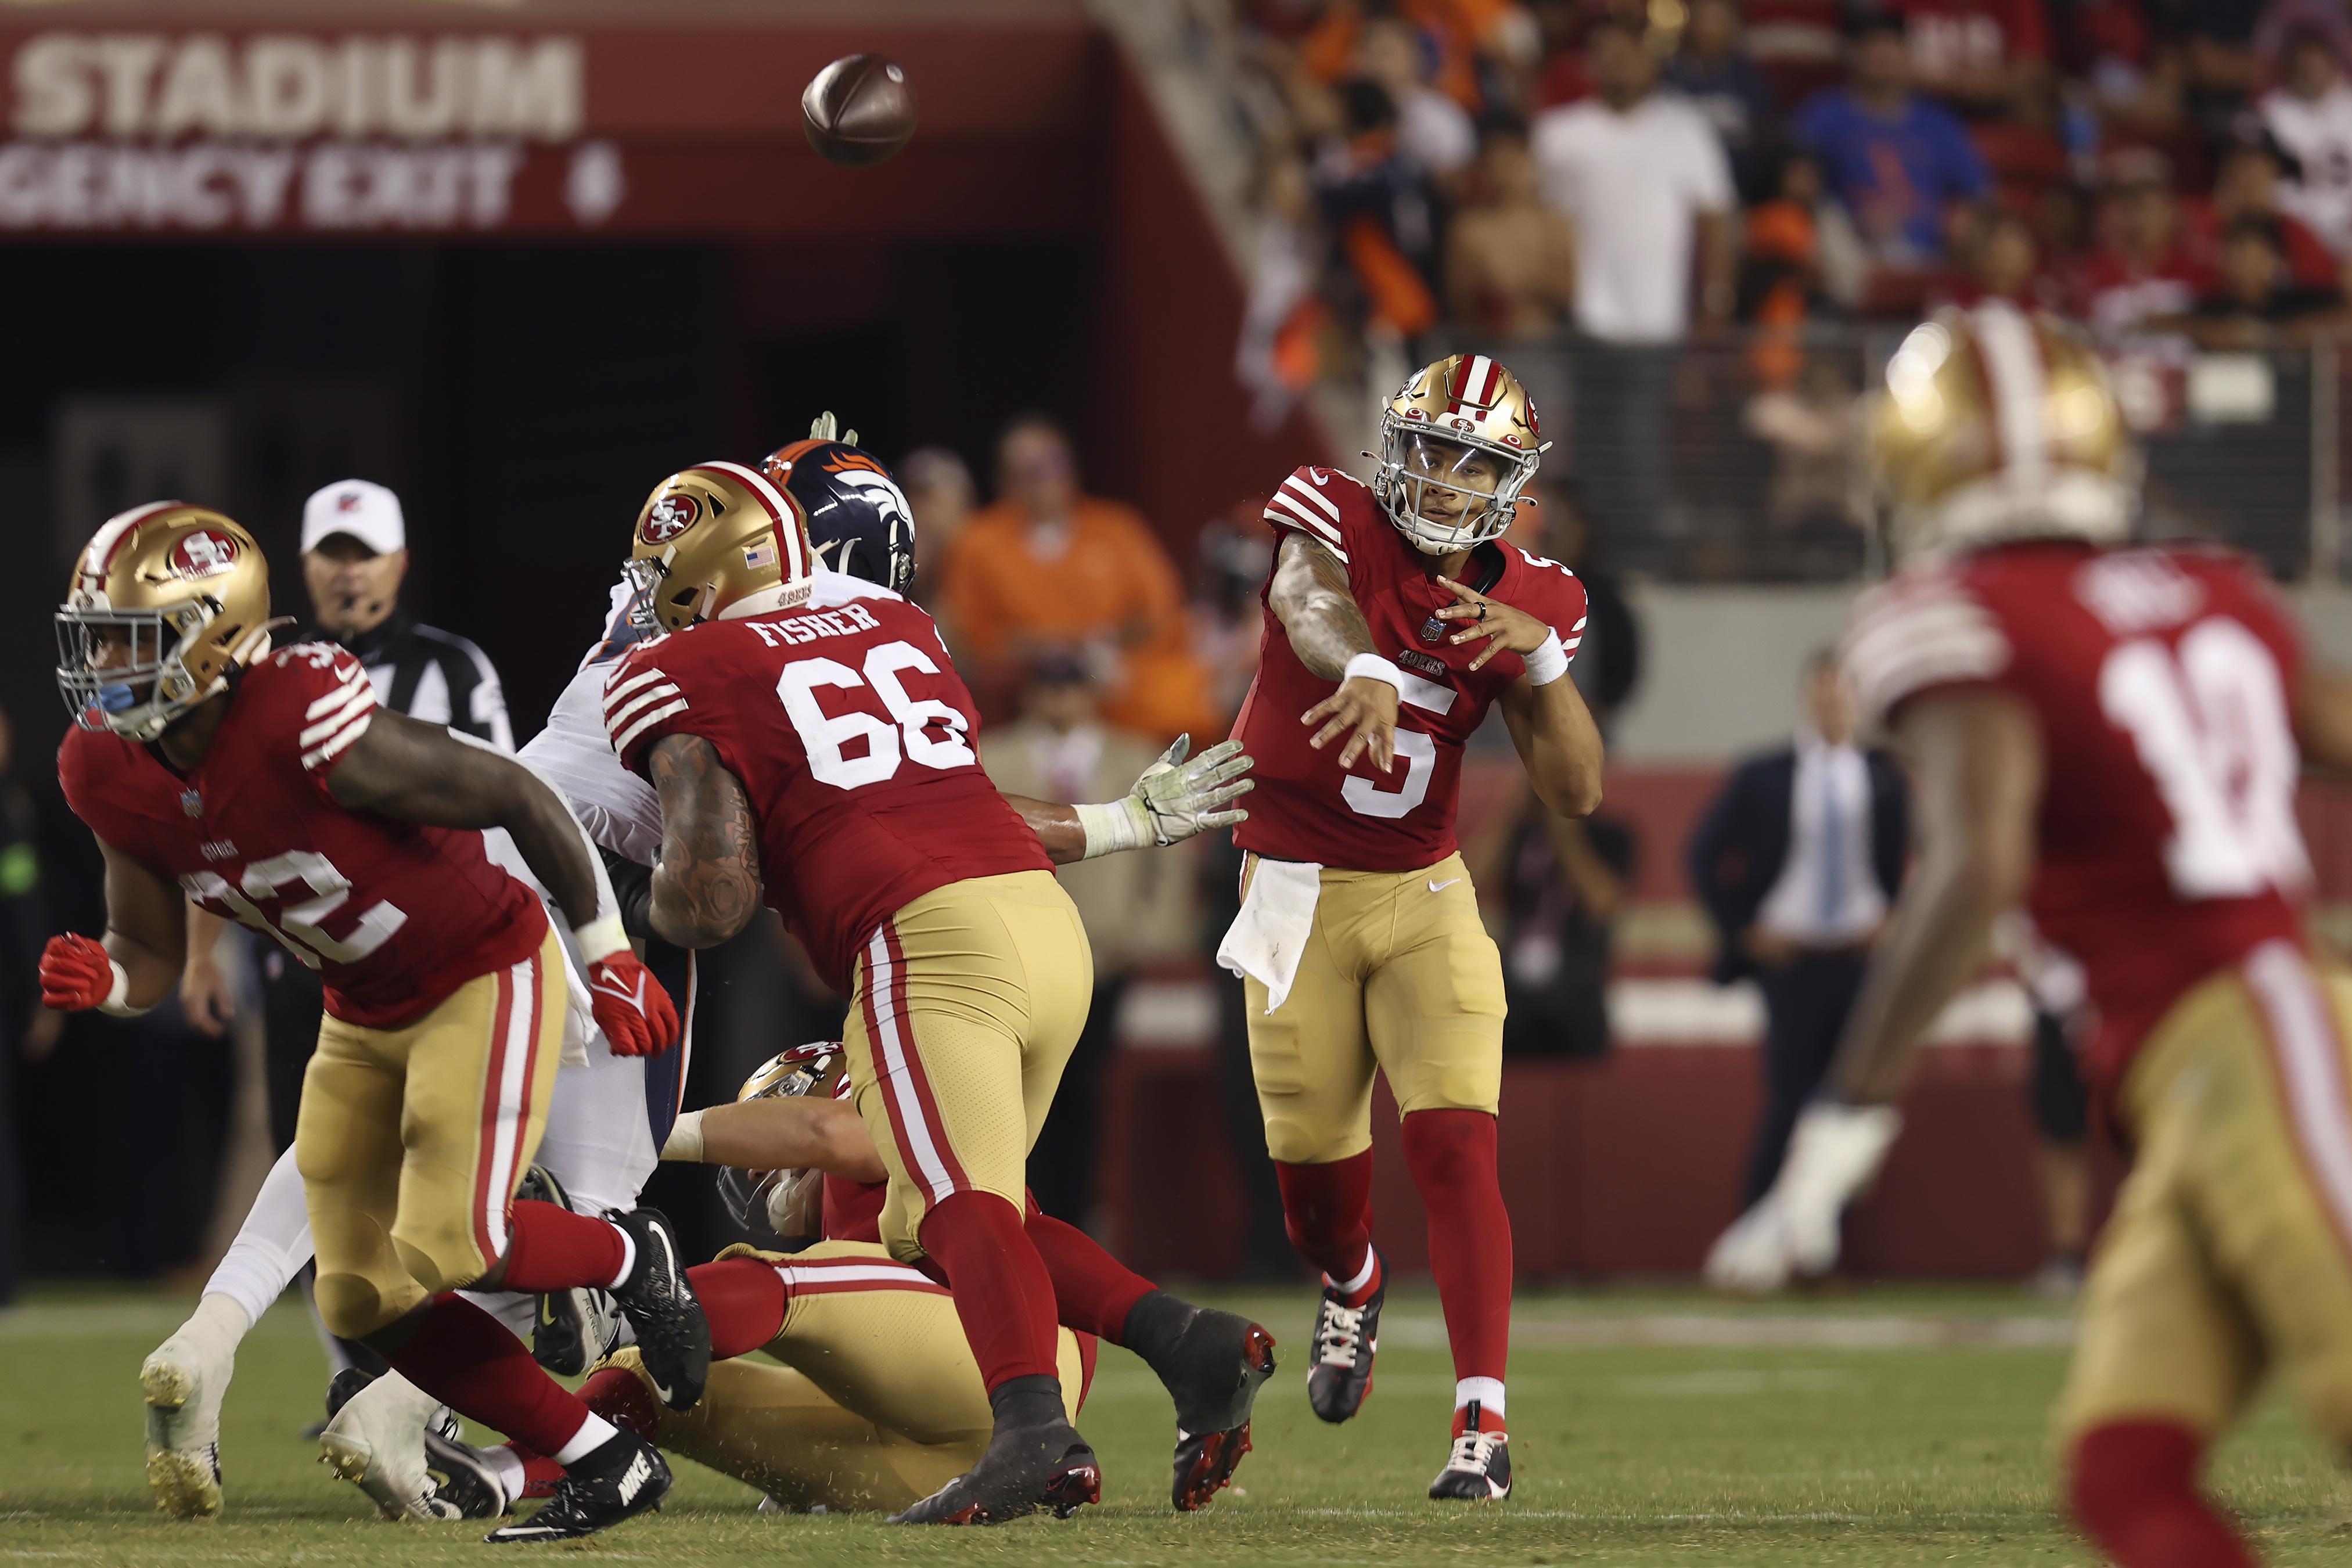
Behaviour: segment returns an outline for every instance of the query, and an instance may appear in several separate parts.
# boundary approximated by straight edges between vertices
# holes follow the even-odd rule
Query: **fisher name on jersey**
[[[268,933],[322,978],[328,1013],[362,1027],[392,1028],[423,1015],[472,979],[520,963],[536,952],[549,926],[537,897],[486,857],[482,834],[416,825],[339,805],[328,792],[328,777],[369,725],[378,698],[358,660],[334,645],[309,643],[280,648],[241,674],[206,758],[184,777],[150,748],[106,732],[72,730],[59,750],[59,782],[75,814],[105,843],[179,885],[202,908]]]
[[[1861,600],[1846,641],[1846,657],[1866,714],[1887,718],[1924,692],[1992,687],[2021,698],[2037,720],[2046,754],[2030,913],[2040,937],[2080,963],[2099,1023],[2086,1058],[2096,1079],[2113,1085],[2148,1031],[2188,988],[2273,939],[2302,945],[2310,868],[2294,810],[2300,763],[2289,708],[2302,657],[2298,636],[2257,563],[2236,552],[2200,546],[2115,550],[2056,540],[1996,547],[1906,570]]]
[[[922,895],[956,881],[1053,868],[1037,837],[987,779],[971,743],[980,725],[974,705],[929,616],[895,592],[823,570],[806,608],[697,625],[632,648],[614,666],[604,695],[604,725],[624,764],[642,776],[653,744],[675,733],[704,738],[743,786],[757,819],[765,899],[803,943],[829,985],[847,994],[865,944],[894,912]]]
[[[1263,513],[1279,531],[1302,533],[1339,556],[1377,651],[1404,669],[1392,771],[1383,775],[1366,755],[1346,771],[1338,766],[1339,737],[1317,752],[1299,717],[1336,689],[1301,663],[1269,602],[1265,611],[1260,668],[1234,728],[1255,761],[1249,820],[1234,829],[1238,847],[1270,858],[1362,871],[1412,871],[1453,854],[1463,746],[1503,689],[1525,673],[1523,659],[1506,649],[1475,672],[1467,668],[1486,645],[1446,641],[1467,623],[1436,619],[1435,611],[1458,601],[1428,573],[1429,559],[1400,536],[1366,485],[1344,471],[1307,466],[1286,478]],[[1465,569],[1466,585],[1549,624],[1571,657],[1581,640],[1586,615],[1585,589],[1568,568],[1503,542],[1478,546]]]

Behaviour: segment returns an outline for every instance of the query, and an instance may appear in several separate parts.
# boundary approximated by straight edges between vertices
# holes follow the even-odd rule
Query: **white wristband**
[[[590,965],[630,949],[630,943],[618,911],[614,911],[601,915],[573,929],[572,934],[583,962]]]
[[[1353,656],[1343,668],[1342,679],[1369,679],[1390,684],[1402,694],[1404,685],[1404,672],[1393,662],[1374,653],[1366,652]]]
[[[1129,799],[1100,804],[1077,804],[1073,806],[1085,837],[1082,858],[1087,859],[1139,847],[1144,841],[1144,826],[1137,822],[1137,813],[1130,809]]]
[[[97,1005],[99,1011],[112,1016],[124,1017],[140,1016],[152,1010],[152,1006],[146,1007],[131,1006],[127,1001],[129,981],[127,973],[121,963],[109,959],[112,980],[108,996]]]
[[[677,1116],[658,1157],[665,1161],[686,1163],[702,1163],[704,1141],[701,1124],[704,1111],[698,1110],[681,1113]]]
[[[1524,656],[1524,663],[1530,684],[1538,687],[1547,685],[1567,674],[1570,660],[1557,632],[1551,631],[1540,646]]]

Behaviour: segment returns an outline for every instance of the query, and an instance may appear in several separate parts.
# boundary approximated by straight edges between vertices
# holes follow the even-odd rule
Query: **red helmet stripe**
[[[180,508],[186,503],[176,500],[162,500],[130,509],[108,520],[92,538],[83,554],[82,575],[89,580],[86,586],[95,587],[103,579],[117,554],[136,535],[140,524],[163,512]]]
[[[803,551],[803,531],[791,502],[764,476],[742,465],[724,460],[713,460],[698,466],[700,469],[720,473],[746,486],[769,514],[772,533],[777,543],[780,560],[785,563],[784,581],[788,584],[800,581],[809,574]]]

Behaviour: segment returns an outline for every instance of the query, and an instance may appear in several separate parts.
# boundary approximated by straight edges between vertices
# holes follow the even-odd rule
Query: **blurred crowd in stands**
[[[1806,322],[1907,318],[1930,304],[2004,296],[2073,315],[2106,331],[2168,332],[2209,346],[2293,343],[2342,324],[2352,237],[2352,25],[2340,0],[1226,0],[1236,53],[1249,67],[1234,100],[1258,149],[1259,242],[1244,369],[1270,413],[1321,378],[1386,380],[1373,369],[1419,361],[1418,341],[1439,330],[1499,342],[1569,333],[1620,355],[1749,327],[1748,369],[1766,389],[1801,385]]]

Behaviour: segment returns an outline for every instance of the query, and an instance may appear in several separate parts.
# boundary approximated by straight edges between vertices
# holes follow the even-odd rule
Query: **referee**
[[[403,510],[394,492],[371,481],[346,479],[319,489],[305,503],[300,538],[302,574],[313,616],[295,639],[339,642],[362,662],[382,705],[420,721],[440,723],[511,753],[514,740],[499,676],[486,655],[470,640],[419,623],[398,604],[409,563]],[[273,940],[257,943],[269,1124],[275,1153],[292,1146],[305,1068],[317,1042],[324,1005],[320,978]],[[207,1035],[220,1035],[232,1012],[230,985],[215,959],[223,921],[190,904],[188,952],[179,994],[191,1025]]]

